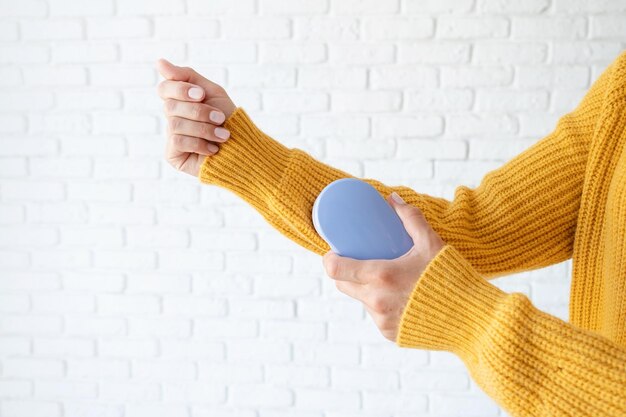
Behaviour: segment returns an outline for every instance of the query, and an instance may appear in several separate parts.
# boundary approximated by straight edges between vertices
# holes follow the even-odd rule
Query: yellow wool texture
[[[388,186],[374,179],[363,178],[385,198],[394,190],[408,203],[420,208],[433,228],[447,243],[421,274],[403,311],[396,343],[402,347],[451,351],[460,357],[479,386],[513,416],[626,416],[626,52],[622,53],[604,70],[575,109],[561,118],[552,132],[499,168],[487,173],[475,189],[458,185],[452,201],[419,193],[405,186]],[[199,174],[199,181],[229,189],[254,207],[275,229],[304,248],[323,256],[330,248],[313,228],[311,212],[316,196],[331,181],[354,176],[323,163],[298,148],[288,148],[262,132],[240,107],[224,123],[232,135],[216,155],[206,158]],[[569,323],[536,309],[524,294],[503,292],[488,281],[492,278],[552,265],[571,258],[573,267]]]

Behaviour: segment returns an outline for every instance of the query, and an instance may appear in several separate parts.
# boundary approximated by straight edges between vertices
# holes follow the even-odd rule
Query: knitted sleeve
[[[397,341],[398,346],[454,352],[463,360],[475,381],[505,409],[515,416],[626,416],[626,347],[537,310],[524,294],[503,292],[486,279],[514,272],[538,268],[565,260],[571,256],[588,155],[605,99],[610,92],[615,61],[595,82],[578,106],[560,119],[553,132],[499,168],[488,173],[477,188],[457,187],[453,201],[427,195],[403,186],[390,186],[373,179],[365,179],[384,196],[396,190],[408,203],[419,207],[446,244],[422,273],[403,311]],[[204,160],[199,176],[200,181],[229,189],[249,203],[282,233],[303,247],[321,255],[330,248],[313,229],[311,211],[315,198],[328,183],[351,175],[315,160],[303,150],[287,148],[258,129],[243,109],[239,108],[225,121],[232,138],[222,145],[219,153]],[[615,88],[623,91],[623,84]]]
[[[452,201],[418,192],[404,186],[390,186],[374,179],[362,178],[386,197],[395,190],[408,203],[419,207],[435,231],[448,243],[452,244],[484,277],[493,277],[547,266],[571,258],[585,167],[592,134],[606,88],[609,70],[606,70],[593,85],[577,108],[560,119],[554,131],[499,168],[486,174],[477,188],[458,186]],[[274,228],[303,247],[321,255],[331,249],[313,228],[311,210],[316,197],[326,185],[337,179],[354,176],[316,160],[299,148],[288,148],[261,131],[242,108],[237,108],[224,124],[232,133],[216,155],[206,157],[199,173],[199,181],[229,189],[254,207]]]
[[[525,295],[518,293],[505,293],[479,275],[472,266],[453,245],[447,244],[426,267],[412,293],[403,313],[396,343],[402,347],[451,351],[460,357],[479,386],[513,416],[590,417],[626,417],[626,348],[596,334],[574,326],[536,309]]]

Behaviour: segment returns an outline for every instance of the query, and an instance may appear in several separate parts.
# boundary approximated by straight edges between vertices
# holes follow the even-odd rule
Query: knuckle
[[[171,138],[172,142],[175,147],[180,147],[184,145],[185,141],[185,137],[180,135],[172,135]]]
[[[422,211],[418,208],[414,206],[411,206],[407,213],[407,217],[411,219],[418,220],[420,220],[424,218]]]
[[[414,220],[419,219],[418,214],[414,210],[410,209],[404,213],[404,215],[407,220]]]
[[[193,139],[193,148],[194,152],[199,154],[207,152],[206,145],[207,142],[201,139]]]
[[[188,90],[189,88],[187,84],[182,82],[178,82],[176,88],[177,96],[181,98],[182,99],[187,99],[188,97]]]
[[[213,129],[209,124],[202,122],[201,121],[200,126],[202,137],[207,138],[211,138],[213,135]]]
[[[166,86],[166,81],[161,81],[157,86],[157,91],[159,95],[159,96],[163,97],[165,92]]]
[[[175,160],[168,158],[167,161],[169,164],[171,166],[177,170],[179,171],[182,170],[182,163],[176,160]]]
[[[392,331],[394,326],[393,322],[390,317],[386,316],[382,319],[381,324],[381,329],[384,331]]]
[[[164,109],[166,114],[172,114],[175,112],[177,105],[177,104],[176,100],[170,99],[166,99],[164,102]]]
[[[376,277],[378,282],[384,285],[387,285],[392,283],[394,279],[394,275],[395,275],[392,270],[388,269],[382,269],[378,271],[377,270]]]
[[[328,260],[326,263],[326,267],[329,277],[333,278],[337,278],[338,276],[339,269],[339,265],[337,261],[333,260]]]
[[[374,296],[371,301],[371,308],[376,312],[380,314],[384,313],[386,311],[387,307],[387,301],[383,298],[385,297],[378,296]]]
[[[171,131],[177,131],[180,127],[181,123],[181,119],[177,117],[170,117],[168,120]]]
[[[393,331],[385,330],[386,331],[381,331],[381,334],[388,340],[393,342],[394,341],[395,341],[394,333]]]
[[[200,121],[204,119],[202,117],[204,113],[203,111],[203,107],[199,104],[194,104],[191,106],[190,113],[190,117],[194,120]]]
[[[226,91],[225,90],[221,85],[217,85],[216,88],[216,93],[220,95],[226,95]]]

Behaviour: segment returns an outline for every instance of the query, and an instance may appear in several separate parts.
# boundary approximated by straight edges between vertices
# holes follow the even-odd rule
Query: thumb
[[[221,88],[218,84],[212,82],[196,72],[193,68],[177,66],[165,59],[161,58],[157,62],[156,66],[159,73],[167,80],[182,81],[194,84],[204,88],[209,96],[219,95],[218,94]]]
[[[423,239],[425,235],[424,230],[430,227],[422,212],[418,207],[408,204],[394,191],[388,198],[388,200],[400,218],[407,232],[411,237],[415,243],[420,239]]]

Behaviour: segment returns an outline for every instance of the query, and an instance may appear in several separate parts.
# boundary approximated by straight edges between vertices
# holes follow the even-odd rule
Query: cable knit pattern
[[[447,244],[423,271],[403,311],[397,343],[401,347],[452,351],[463,360],[476,382],[513,416],[626,416],[626,52],[621,54],[598,78],[575,110],[561,117],[554,131],[496,170],[487,173],[476,189],[459,186],[452,201],[419,193],[405,186],[389,186],[373,179],[365,179],[385,197],[395,190],[409,203],[418,207]],[[311,210],[316,196],[329,182],[352,175],[317,161],[299,148],[289,149],[260,131],[240,107],[225,122],[232,135],[217,155],[206,158],[199,176],[200,182],[227,187],[256,208],[276,229],[306,249],[321,255],[331,249],[313,229]],[[573,270],[569,323],[537,310],[524,294],[507,294],[489,282],[490,278],[551,265],[573,258]]]

